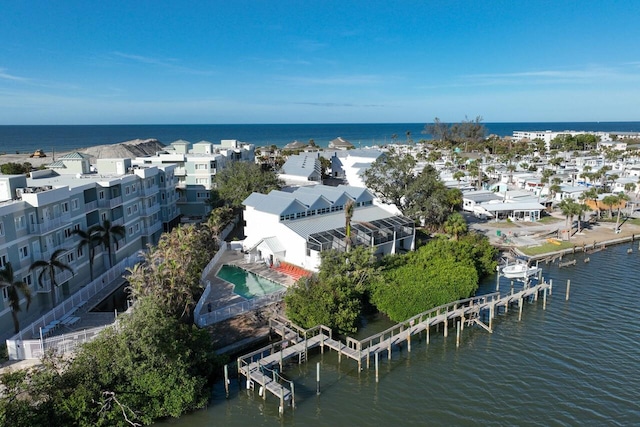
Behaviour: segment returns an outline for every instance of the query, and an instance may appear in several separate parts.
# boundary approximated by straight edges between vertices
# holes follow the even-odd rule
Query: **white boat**
[[[529,265],[523,262],[516,262],[516,263],[508,265],[502,268],[502,273],[505,277],[513,279],[525,279],[532,276],[536,275],[541,269],[541,268]]]

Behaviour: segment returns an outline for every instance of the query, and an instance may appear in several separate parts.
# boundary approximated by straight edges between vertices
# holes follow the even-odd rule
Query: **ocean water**
[[[9,125],[0,126],[0,153],[31,152],[37,149],[67,151],[97,145],[117,143],[135,139],[155,138],[165,144],[181,139],[194,143],[205,140],[217,143],[222,139],[235,139],[261,146],[268,146],[274,144],[281,147],[295,140],[307,143],[312,138],[320,147],[326,147],[329,141],[340,136],[357,146],[380,145],[393,142],[395,134],[397,142],[406,141],[408,131],[412,140],[429,139],[430,135],[422,133],[426,123],[383,123],[381,124],[254,124],[232,125],[68,125],[15,126]],[[496,134],[501,136],[512,135],[514,130],[551,130],[555,131],[574,130],[640,132],[640,122],[582,122],[528,123],[485,123],[487,134]]]
[[[478,327],[468,327],[463,330],[460,347],[456,348],[455,329],[446,338],[432,331],[430,344],[412,339],[412,351],[394,351],[391,360],[380,358],[380,379],[376,384],[374,368],[358,372],[356,363],[345,358],[338,364],[336,351],[310,355],[308,363],[287,365],[283,373],[295,383],[297,408],[287,407],[283,416],[278,415],[278,400],[270,394],[265,401],[255,392],[247,390],[232,379],[230,397],[226,399],[222,382],[215,385],[209,408],[174,420],[163,421],[157,425],[201,427],[213,425],[236,426],[427,426],[432,425],[471,426],[623,426],[640,425],[640,345],[640,282],[636,273],[640,268],[640,253],[637,243],[611,247],[590,256],[590,264],[583,263],[584,255],[576,254],[577,266],[560,269],[555,265],[542,264],[544,276],[553,280],[553,293],[543,311],[542,300],[524,304],[522,321],[518,321],[517,308],[497,317],[492,335]],[[321,364],[320,396],[316,395],[315,371],[317,361]],[[492,292],[495,288],[495,276],[482,284],[481,292]],[[570,298],[565,302],[566,279],[571,279]],[[510,289],[510,282],[505,279],[499,285],[504,293]],[[628,247],[633,247],[633,253],[627,254]]]

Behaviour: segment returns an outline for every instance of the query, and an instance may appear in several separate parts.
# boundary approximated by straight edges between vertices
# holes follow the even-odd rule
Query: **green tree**
[[[91,227],[87,230],[75,229],[71,233],[76,234],[80,237],[80,239],[77,246],[78,250],[86,246],[88,249],[89,262],[90,274],[90,280],[93,281],[94,279],[94,273],[93,271],[96,247],[102,243],[99,231],[96,227]]]
[[[40,287],[44,287],[44,278],[49,277],[49,291],[51,295],[52,307],[57,306],[56,297],[56,292],[55,290],[57,285],[56,278],[57,271],[68,271],[74,274],[74,272],[72,268],[58,259],[62,255],[67,252],[67,249],[61,248],[54,251],[49,260],[38,260],[31,264],[29,268],[30,271],[34,270],[41,269],[38,275],[38,282]]]
[[[455,212],[450,215],[445,222],[443,227],[445,232],[454,236],[454,239],[457,241],[460,235],[466,233],[467,229],[467,225],[466,221],[463,216],[459,213]]]
[[[558,205],[566,219],[566,226],[569,230],[569,241],[571,238],[571,227],[569,227],[569,220],[572,224],[574,215],[579,215],[580,211],[580,204],[576,202],[572,199],[568,198],[569,199],[563,199]]]
[[[29,173],[32,169],[32,164],[28,162],[22,164],[11,162],[3,164],[0,165],[0,173],[8,175],[16,175]]]
[[[20,329],[18,314],[21,310],[20,303],[20,293],[24,296],[27,302],[26,307],[27,311],[31,302],[31,291],[26,283],[15,278],[13,268],[9,261],[0,272],[0,288],[6,288],[8,297],[9,304],[14,325],[14,332],[18,333]]]
[[[366,186],[370,189],[385,203],[394,204],[402,211],[403,199],[407,194],[407,190],[415,178],[413,171],[416,163],[415,159],[411,156],[398,153],[394,150],[390,150],[386,155],[378,158],[364,173],[364,179]]]
[[[601,200],[602,204],[608,207],[609,213],[609,218],[613,218],[613,206],[617,205],[619,203],[619,199],[617,195],[607,195]]]
[[[273,170],[264,171],[258,164],[243,162],[232,162],[216,174],[215,179],[216,191],[220,198],[229,206],[235,209],[240,209],[244,200],[254,192],[267,194],[272,190],[280,189],[284,184]]]
[[[214,208],[209,215],[206,222],[206,225],[211,232],[212,238],[219,242],[219,236],[222,231],[232,222],[234,218],[234,214],[233,209],[227,206],[221,206],[223,207]]]
[[[488,243],[480,244],[484,238],[469,234],[458,241],[439,238],[432,240],[426,245],[413,252],[404,255],[385,258],[383,268],[383,279],[373,283],[371,293],[371,301],[381,311],[385,313],[393,320],[398,322],[437,306],[470,296],[477,290],[479,278],[487,271],[495,270],[495,250]],[[487,251],[481,255],[479,251]]]
[[[204,227],[188,225],[174,228],[170,233],[163,233],[156,247],[152,247],[145,255],[145,262],[130,271],[128,279],[132,296],[134,300],[146,297],[152,298],[156,305],[167,315],[181,320],[187,323],[193,323],[193,308],[204,289],[201,279],[202,270],[216,253],[216,245],[208,229]]]
[[[307,328],[320,324],[327,326],[341,333],[351,333],[356,331],[359,318],[362,312],[366,293],[369,283],[376,280],[379,274],[375,264],[375,260],[369,248],[359,247],[354,247],[349,253],[332,250],[321,252],[321,265],[318,274],[308,278],[302,278],[292,287],[290,287],[285,297],[286,314],[293,322]]]
[[[125,237],[126,230],[124,225],[114,224],[109,220],[105,219],[102,224],[94,226],[94,232],[98,234],[101,243],[108,253],[109,263],[110,267],[112,267],[114,262],[112,254],[112,248],[114,245],[117,252],[119,245],[118,240]]]

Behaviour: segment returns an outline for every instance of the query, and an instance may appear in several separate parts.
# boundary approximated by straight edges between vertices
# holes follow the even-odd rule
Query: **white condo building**
[[[202,141],[193,144],[183,140],[179,140],[172,143],[154,156],[135,158],[134,165],[167,165],[172,164],[176,166],[175,175],[178,179],[177,188],[179,195],[178,204],[181,214],[189,217],[204,218],[211,210],[208,202],[210,198],[210,191],[213,187],[216,173],[232,162],[240,161],[253,163],[255,158],[255,148],[253,144],[249,144],[234,140],[221,140],[221,144],[216,144],[206,141]]]
[[[99,275],[115,263],[158,241],[161,233],[178,223],[180,214],[177,205],[175,165],[162,165],[147,167],[133,167],[130,159],[100,159],[95,166],[98,172],[94,172],[87,156],[79,153],[72,153],[57,160],[50,169],[32,172],[30,179],[23,175],[0,175],[0,269],[10,262],[13,268],[15,278],[28,284],[32,293],[32,304],[25,313],[26,301],[22,299],[19,320],[51,310],[51,294],[48,278],[40,285],[38,281],[39,271],[29,271],[31,264],[38,260],[48,261],[57,249],[67,250],[59,259],[73,269],[74,274],[64,271],[56,274],[56,300],[60,302],[90,281],[88,247],[77,247],[80,239],[72,230],[86,230],[107,220],[125,227],[126,234],[113,249],[113,261],[108,260],[107,251],[97,246],[94,261],[94,277]],[[5,332],[14,331],[6,287],[0,296],[0,330]]]

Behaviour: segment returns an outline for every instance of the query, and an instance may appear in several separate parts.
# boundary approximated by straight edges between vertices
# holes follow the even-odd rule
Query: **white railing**
[[[261,297],[244,301],[221,308],[208,313],[202,314],[195,318],[196,323],[198,327],[202,327],[210,325],[265,306],[282,300],[287,290],[283,289]]]
[[[59,217],[45,221],[44,223],[38,224],[39,233],[42,234],[46,233],[60,227],[65,226],[70,224],[71,218],[70,214],[65,214]]]
[[[98,205],[97,200],[93,200],[95,201],[87,202],[85,204],[85,212],[87,212],[87,213],[93,210],[97,209]]]
[[[18,334],[6,341],[10,360],[21,360],[26,359],[27,352],[24,344],[28,341],[36,341],[40,346],[40,340],[38,339],[40,328],[45,328],[48,324],[61,318],[67,313],[71,312],[84,305],[92,297],[113,283],[117,278],[122,276],[126,269],[132,267],[136,264],[141,261],[140,255],[136,253],[121,261],[89,284],[79,290],[71,296],[62,302],[53,309],[25,328]],[[25,340],[25,336],[35,337],[35,340]],[[73,335],[79,332],[67,334],[68,335]]]
[[[194,310],[194,318],[197,318],[200,314],[207,299],[211,291],[211,283],[206,278],[219,261],[222,256],[227,250],[226,245],[222,245],[214,256],[203,270],[201,276],[201,281],[204,283],[208,283]]]
[[[84,330],[42,339],[34,339],[19,341],[6,340],[10,358],[12,354],[18,354],[22,357],[13,360],[40,359],[47,350],[55,350],[58,355],[73,351],[80,344],[90,341],[97,336],[99,332],[113,325],[111,324]]]

